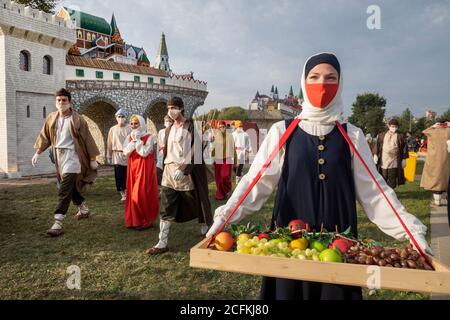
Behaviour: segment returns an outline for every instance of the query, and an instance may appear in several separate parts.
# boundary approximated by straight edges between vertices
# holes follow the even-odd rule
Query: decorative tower
[[[277,87],[275,87],[274,98],[276,101],[278,98],[278,91]]]
[[[158,68],[167,72],[171,72],[171,70],[169,64],[169,57],[164,33],[162,33],[159,50],[158,51],[155,63],[155,67]]]
[[[289,92],[289,97],[290,97],[294,96],[293,92],[293,88],[291,84]]]
[[[111,30],[112,42],[116,44],[114,47],[114,53],[116,53],[120,55],[124,55],[124,43],[115,19],[114,13],[113,13],[110,25],[111,26]]]
[[[303,104],[304,98],[303,93],[301,87],[300,90],[298,97],[300,105],[302,102]]]

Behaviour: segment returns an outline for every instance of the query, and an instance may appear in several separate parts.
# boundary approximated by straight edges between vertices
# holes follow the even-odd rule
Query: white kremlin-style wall
[[[44,122],[45,116],[51,112],[55,111],[54,92],[65,86],[65,59],[67,51],[76,40],[75,31],[66,27],[62,19],[52,15],[17,4],[11,1],[0,0],[0,151],[0,176],[15,177],[45,173],[54,172],[54,167],[49,160],[48,154],[43,153],[37,168],[31,167],[31,158],[35,151],[33,147],[35,139]],[[24,71],[20,69],[19,58],[20,52],[24,50],[29,53],[30,61],[30,71]],[[51,75],[44,74],[43,70],[44,56],[49,56],[51,61]]]
[[[77,80],[115,81],[119,81],[119,80],[114,80],[114,73],[119,73],[120,75],[120,81],[131,81],[135,81],[135,76],[139,76],[141,83],[149,83],[148,78],[153,78],[153,84],[162,84],[160,79],[164,79],[166,85],[170,85],[198,90],[207,91],[207,85],[204,81],[183,79],[174,77],[160,77],[151,75],[132,73],[121,71],[108,70],[99,68],[92,68],[69,65],[66,65],[65,70],[65,76],[66,80],[74,81]],[[84,76],[82,77],[77,76],[76,70],[84,70]],[[96,76],[97,71],[103,72],[103,78],[99,80]]]

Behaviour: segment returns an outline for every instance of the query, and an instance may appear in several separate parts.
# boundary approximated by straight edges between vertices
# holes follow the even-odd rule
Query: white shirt
[[[163,165],[164,151],[162,148],[164,147],[165,134],[166,128],[162,129],[158,132],[158,144],[157,161],[157,165],[156,165],[158,168],[163,169]]]
[[[391,208],[370,177],[357,157],[351,151],[353,176],[355,184],[356,198],[363,208],[369,219],[374,223],[385,233],[399,240],[406,240],[406,233]],[[285,147],[283,147],[233,216],[228,223],[236,223],[247,216],[259,211],[277,186],[282,172],[285,152]],[[242,179],[226,204],[216,209],[215,214],[215,219],[226,219],[260,170],[270,154],[275,148],[286,129],[284,120],[272,125],[267,136],[263,142],[248,172]],[[372,159],[372,155],[362,130],[350,124],[347,124],[347,133],[381,187],[413,235],[425,235],[427,228],[413,215],[408,213],[397,197],[393,189],[389,187],[378,172]],[[335,125],[323,125],[303,120],[299,123],[300,127],[309,134],[317,136],[329,134]]]
[[[245,164],[246,158],[246,154],[247,152],[251,152],[250,141],[248,134],[241,128],[237,128],[232,134],[234,141],[235,149],[237,158],[236,160],[237,164]]]
[[[81,164],[73,142],[73,138],[71,132],[71,128],[72,116],[67,117],[63,117],[59,116],[57,122],[57,132],[56,147],[56,162],[57,160],[60,175],[71,173],[77,173],[77,174],[81,172]]]
[[[125,141],[127,137],[131,131],[131,126],[127,125],[123,126],[115,125],[110,130],[108,135],[107,146],[107,158],[111,158],[112,164],[116,165],[127,166],[128,161],[127,157],[123,152],[123,146]]]

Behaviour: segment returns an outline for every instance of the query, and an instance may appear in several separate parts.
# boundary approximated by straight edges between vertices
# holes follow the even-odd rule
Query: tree
[[[382,96],[377,93],[365,93],[357,96],[355,101],[352,106],[352,115],[348,119],[349,122],[362,129],[365,134],[370,133],[374,137],[386,129],[386,125],[383,120],[384,120],[385,113],[386,99]]]
[[[219,120],[239,120],[244,121],[248,119],[248,114],[246,110],[241,107],[237,106],[231,106],[233,107],[229,107],[222,109],[218,117]]]
[[[13,0],[16,2],[23,5],[30,6],[34,9],[38,9],[47,13],[54,13],[54,9],[59,0]]]
[[[442,114],[437,120],[440,121],[450,121],[450,108],[448,108],[447,111]]]
[[[200,115],[194,115],[194,120],[204,121],[217,120],[239,120],[243,121],[248,120],[248,114],[246,110],[241,107],[237,106],[234,106],[221,109],[211,109],[208,113]]]
[[[425,117],[420,117],[415,124],[415,128],[413,132],[413,135],[416,135],[420,137],[424,137],[423,133],[421,132],[423,131],[431,126],[435,123],[432,119],[429,119]]]
[[[401,115],[398,119],[399,123],[399,130],[405,133],[407,132],[411,133],[415,131],[415,124],[413,120],[414,118],[409,108],[407,108]]]

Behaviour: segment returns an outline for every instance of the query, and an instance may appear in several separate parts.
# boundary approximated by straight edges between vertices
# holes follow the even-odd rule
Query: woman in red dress
[[[125,214],[125,223],[126,227],[141,230],[150,227],[153,222],[156,218],[159,212],[157,177],[154,151],[154,137],[146,132],[146,123],[143,117],[134,114],[130,119],[130,123],[132,130],[131,134],[126,138],[123,151],[128,158],[127,180]]]

